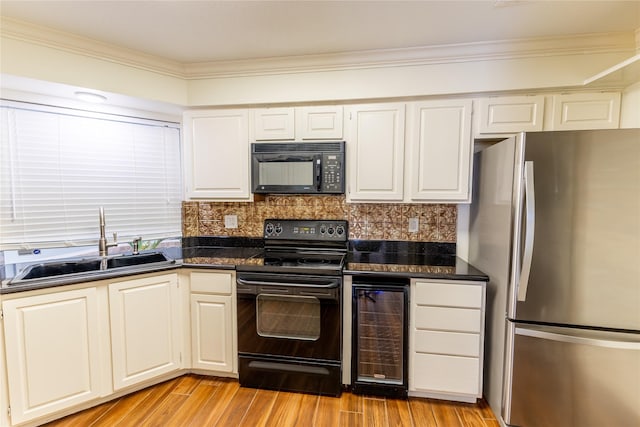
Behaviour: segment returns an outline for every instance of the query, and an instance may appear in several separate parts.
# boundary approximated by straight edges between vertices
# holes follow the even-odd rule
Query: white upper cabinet
[[[294,140],[295,136],[295,111],[293,107],[285,108],[267,108],[257,109],[253,111],[254,129],[254,137],[256,141],[273,140]]]
[[[545,98],[542,94],[537,96],[519,96],[482,98],[478,102],[478,112],[477,133],[514,133],[524,131],[543,131],[543,123]]]
[[[328,139],[342,139],[343,135],[343,106],[310,106],[304,107],[296,108],[296,137],[303,140]]]
[[[573,130],[596,129],[610,129],[619,127],[621,94],[618,92],[563,94],[553,96],[553,118],[551,130]]]
[[[347,201],[400,201],[403,199],[405,103],[389,103],[387,104],[375,104],[359,105],[347,107],[345,114],[348,121],[347,130]]]
[[[468,202],[470,198],[470,179],[472,150],[471,129],[472,101],[464,99],[440,100],[417,102],[408,104],[407,136],[407,160],[405,202]]]
[[[191,199],[250,200],[251,196],[249,182],[249,126],[248,109],[233,109],[231,110],[215,110],[189,111],[184,114],[184,172],[186,188],[186,198]]]
[[[309,106],[307,107],[263,108],[253,110],[253,141],[280,141],[336,139],[343,139],[343,106]]]

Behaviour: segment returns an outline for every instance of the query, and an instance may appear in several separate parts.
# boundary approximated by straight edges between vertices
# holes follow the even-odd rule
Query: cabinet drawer
[[[418,330],[414,332],[414,352],[433,353],[473,357],[479,357],[480,353],[480,338],[479,334]]]
[[[192,272],[190,275],[190,280],[191,292],[210,293],[223,294],[228,295],[232,293],[232,273],[218,273]]]
[[[414,299],[417,304],[442,306],[480,308],[482,304],[482,293],[483,289],[481,285],[469,285],[444,283],[416,282]]]
[[[410,390],[418,390],[479,395],[479,358],[473,358],[438,355],[417,353],[413,355],[413,384],[410,384]]]
[[[472,332],[479,333],[481,328],[481,309],[451,308],[424,306],[417,306],[415,312],[415,328],[420,329],[433,329],[447,331]]]

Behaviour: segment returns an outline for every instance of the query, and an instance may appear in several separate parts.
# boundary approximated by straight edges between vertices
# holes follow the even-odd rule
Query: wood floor
[[[231,426],[236,427],[273,426],[282,427],[293,426],[316,427],[325,426],[334,427],[357,426],[474,427],[500,427],[486,402],[482,401],[477,405],[427,399],[412,398],[407,400],[359,396],[344,392],[340,398],[245,388],[241,388],[236,380],[190,375],[186,375],[137,392],[47,424],[48,427],[147,426]]]

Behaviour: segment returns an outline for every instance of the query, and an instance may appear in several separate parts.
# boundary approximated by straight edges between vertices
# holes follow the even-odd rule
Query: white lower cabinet
[[[442,398],[470,402],[475,402],[482,394],[482,378],[485,302],[485,282],[435,281],[423,279],[413,279],[411,283],[411,294],[409,348],[409,396]]]
[[[104,389],[101,379],[101,370],[104,363],[99,341],[101,336],[105,336],[106,316],[101,316],[100,304],[96,287],[5,300],[2,304],[4,327],[11,424],[17,424],[83,403],[99,397]]]
[[[177,273],[116,282],[109,285],[109,294],[111,325],[113,375],[114,389],[116,390],[177,370],[181,368],[181,352],[179,300]]]
[[[222,373],[237,374],[237,346],[235,306],[235,274],[231,272],[215,272],[195,271],[188,274],[191,288],[190,300],[191,312],[191,336],[192,368]]]

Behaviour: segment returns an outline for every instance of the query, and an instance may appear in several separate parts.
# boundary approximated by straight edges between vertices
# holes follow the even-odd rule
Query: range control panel
[[[277,219],[266,219],[264,225],[264,239],[299,240],[332,241],[342,242],[347,241],[348,237],[347,221],[341,220],[299,220]]]

